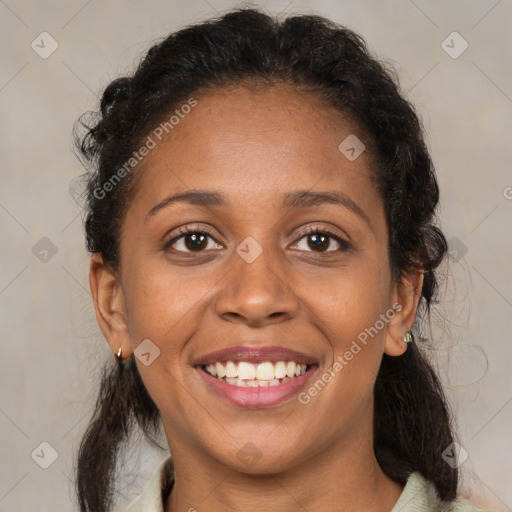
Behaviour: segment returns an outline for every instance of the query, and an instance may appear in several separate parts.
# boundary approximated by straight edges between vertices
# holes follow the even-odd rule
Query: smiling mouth
[[[216,379],[238,387],[270,387],[280,385],[298,378],[305,374],[313,365],[308,365],[291,361],[264,361],[256,364],[246,361],[228,361],[224,362],[218,362],[201,366],[204,371]]]

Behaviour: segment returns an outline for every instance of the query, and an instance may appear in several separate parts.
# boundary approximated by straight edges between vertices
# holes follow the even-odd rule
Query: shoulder
[[[168,494],[174,482],[174,470],[171,455],[162,461],[143,489],[140,495],[125,508],[123,512],[164,512],[164,496]]]
[[[392,512],[492,512],[492,511],[478,507],[467,500],[460,498],[450,503],[441,501],[438,497],[433,484],[422,476],[419,472],[414,472],[409,477],[405,487],[399,499],[391,511]]]

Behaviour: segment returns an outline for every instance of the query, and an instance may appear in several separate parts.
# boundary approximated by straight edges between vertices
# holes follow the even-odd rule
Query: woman
[[[90,281],[98,322],[117,362],[106,366],[96,410],[83,439],[78,458],[77,488],[80,511],[111,511],[117,455],[137,423],[151,440],[163,426],[171,453],[126,512],[342,510],[365,511],[478,510],[468,502],[457,498],[458,466],[449,409],[437,377],[417,343],[417,320],[428,315],[437,290],[436,270],[447,252],[445,237],[434,223],[439,189],[418,118],[384,68],[369,55],[360,36],[319,16],[294,16],[280,22],[256,10],[245,9],[181,30],[151,48],[133,75],[117,79],[104,92],[99,116],[77,142],[82,155],[94,167],[88,178],[87,243],[91,255]]]

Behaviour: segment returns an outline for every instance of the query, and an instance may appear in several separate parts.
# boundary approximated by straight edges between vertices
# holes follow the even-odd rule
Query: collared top
[[[390,512],[493,512],[487,509],[480,508],[466,500],[460,498],[450,503],[442,502],[437,496],[434,485],[423,477],[420,473],[415,472],[410,475],[398,500]],[[139,496],[126,508],[123,512],[164,512],[164,500],[172,488],[174,481],[174,472],[172,458],[169,456],[163,460],[146,485]]]

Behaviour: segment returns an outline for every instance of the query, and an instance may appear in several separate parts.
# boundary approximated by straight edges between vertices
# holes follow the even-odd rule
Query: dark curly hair
[[[424,278],[417,316],[428,316],[437,294],[436,270],[446,255],[447,245],[443,233],[434,225],[439,193],[434,168],[425,143],[422,126],[412,106],[402,95],[391,71],[369,53],[363,39],[352,31],[320,16],[298,15],[279,20],[255,9],[237,9],[217,18],[187,27],[170,35],[150,48],[133,75],[115,79],[103,93],[100,113],[83,116],[76,125],[78,156],[92,169],[87,175],[87,197],[85,227],[88,251],[102,255],[104,261],[114,269],[119,263],[119,234],[122,221],[136,185],[137,170],[128,174],[102,198],[100,193],[147,136],[174,109],[193,95],[220,87],[252,83],[267,85],[286,84],[317,95],[356,122],[367,138],[374,161],[372,176],[385,208],[389,238],[388,252],[392,274],[397,279],[413,269],[423,270]],[[389,477],[403,484],[414,470],[433,483],[441,500],[454,501],[457,492],[458,471],[443,460],[440,453],[454,441],[451,413],[436,373],[414,338],[401,357],[384,356],[375,382],[374,449],[379,464]],[[112,507],[115,470],[121,448],[126,445],[133,427],[138,425],[151,440],[159,431],[159,411],[145,389],[132,356],[125,361],[106,365],[94,413],[82,441],[78,456],[76,487],[81,512],[107,512]]]

